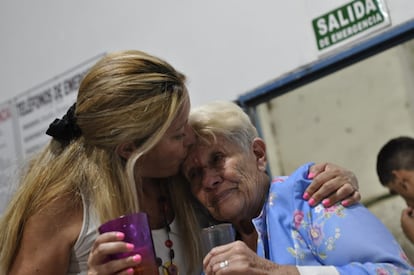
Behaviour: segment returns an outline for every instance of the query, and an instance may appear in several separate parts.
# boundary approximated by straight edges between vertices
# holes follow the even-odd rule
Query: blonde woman
[[[0,223],[0,274],[115,274],[131,274],[132,268],[140,263],[140,254],[123,259],[107,262],[107,255],[121,251],[127,251],[129,246],[116,231],[98,236],[97,227],[103,222],[128,213],[143,211],[149,215],[156,253],[160,264],[160,272],[178,272],[182,274],[198,274],[202,268],[198,237],[199,223],[190,201],[179,198],[189,197],[179,185],[171,184],[169,178],[177,173],[194,139],[192,131],[187,124],[190,102],[183,75],[163,60],[139,51],[123,51],[109,54],[97,63],[84,78],[80,86],[76,102],[62,119],[56,119],[50,126],[47,132],[53,138],[43,150],[31,160],[21,180],[20,186],[10,202]],[[343,180],[335,189],[351,192],[355,181]]]
[[[166,223],[161,212],[160,197],[169,197],[168,185],[162,179],[176,174],[192,140],[191,133],[187,124],[190,102],[184,82],[186,78],[163,60],[139,51],[126,51],[107,55],[92,68],[81,83],[76,103],[64,118],[51,124],[48,132],[53,138],[43,151],[32,160],[23,178],[19,189],[8,206],[0,225],[0,254],[2,273],[19,274],[71,274],[86,273],[88,255],[97,234],[96,227],[103,222],[124,214],[139,211],[147,212],[151,221],[151,228],[163,231]],[[182,254],[173,260],[187,267],[181,272],[192,274],[198,256],[188,249],[180,248],[197,245],[197,240],[192,238],[194,229],[190,227],[178,228],[178,222],[170,235]],[[173,202],[168,200],[167,218],[170,223],[174,217]],[[191,211],[180,211],[175,215],[180,219],[192,215]],[[182,239],[175,241],[174,230],[180,230]],[[158,254],[168,254],[168,248],[159,247],[167,252]]]

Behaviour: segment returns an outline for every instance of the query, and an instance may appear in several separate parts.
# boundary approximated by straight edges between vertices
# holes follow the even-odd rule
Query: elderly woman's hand
[[[268,260],[260,257],[253,251],[242,241],[236,241],[231,243],[213,248],[204,259],[203,264],[205,275],[236,274],[247,274],[251,275],[260,274],[282,274],[299,275],[298,269],[294,266],[279,265]]]
[[[323,206],[328,207],[338,202],[347,207],[360,201],[361,197],[356,176],[350,171],[331,163],[323,163],[319,164],[315,164],[310,168],[308,177],[313,180],[304,193],[303,198],[308,201],[311,206],[317,205],[317,204],[322,201]]]
[[[137,254],[126,258],[115,260],[109,260],[109,255],[111,254],[128,252],[133,249],[133,245],[122,241],[124,238],[124,234],[120,232],[109,232],[99,235],[96,239],[89,255],[88,262],[88,275],[102,275],[107,274],[128,275],[133,273],[133,268],[141,262],[141,256]]]

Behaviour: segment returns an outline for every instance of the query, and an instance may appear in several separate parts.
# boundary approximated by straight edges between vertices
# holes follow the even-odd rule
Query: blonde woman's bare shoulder
[[[29,217],[23,231],[21,245],[13,263],[10,274],[65,274],[68,267],[71,251],[79,235],[82,225],[83,213],[82,204],[70,197],[66,196],[49,203],[41,210]]]

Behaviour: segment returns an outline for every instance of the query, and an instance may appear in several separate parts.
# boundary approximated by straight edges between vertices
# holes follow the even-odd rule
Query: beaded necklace
[[[159,203],[161,204],[161,208],[164,220],[164,225],[166,230],[167,238],[167,239],[164,244],[169,250],[169,261],[163,264],[161,259],[157,257],[157,262],[159,267],[162,267],[164,275],[177,275],[178,273],[178,268],[174,262],[175,253],[173,247],[173,242],[170,237],[171,229],[170,225],[169,224],[167,216],[168,204],[167,199],[164,195],[159,198]]]

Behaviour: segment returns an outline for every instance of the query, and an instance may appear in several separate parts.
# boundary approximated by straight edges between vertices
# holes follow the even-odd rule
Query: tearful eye
[[[213,155],[212,162],[213,166],[217,166],[222,163],[222,162],[224,159],[224,155],[221,153],[217,153]]]

